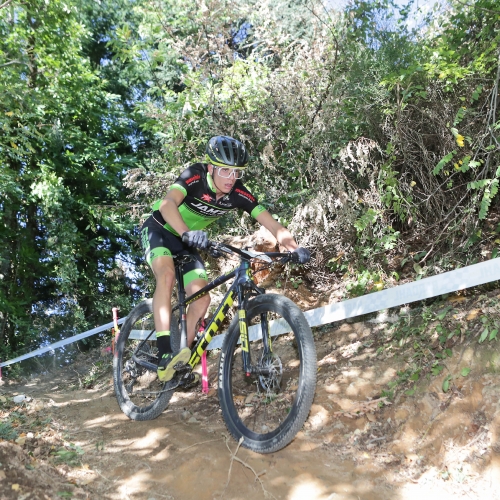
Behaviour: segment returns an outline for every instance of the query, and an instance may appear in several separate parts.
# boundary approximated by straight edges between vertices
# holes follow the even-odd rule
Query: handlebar
[[[223,253],[232,254],[236,254],[246,260],[256,259],[265,261],[271,263],[273,259],[280,259],[281,263],[286,263],[292,260],[292,253],[288,252],[254,252],[250,250],[241,249],[228,244],[209,241],[208,244],[208,250],[212,255],[212,252],[216,254],[215,256],[219,256]]]
[[[255,259],[272,264],[274,259],[279,259],[280,264],[285,264],[288,262],[299,263],[298,256],[295,252],[255,252],[245,249],[234,247],[228,244],[215,242],[207,239],[205,231],[195,231],[199,233],[190,246],[192,246],[206,250],[214,257],[220,257],[223,253],[239,255],[241,258],[249,261]],[[185,232],[181,237],[183,243],[188,244],[189,242],[189,237]]]
[[[291,252],[255,252],[231,246],[231,245],[223,243],[219,243],[208,239],[205,249],[214,257],[220,257],[223,253],[230,254],[236,254],[246,260],[256,259],[265,261],[271,263],[273,259],[279,259],[283,264],[293,260],[293,256]],[[188,236],[184,233],[181,238],[184,244],[188,243]]]

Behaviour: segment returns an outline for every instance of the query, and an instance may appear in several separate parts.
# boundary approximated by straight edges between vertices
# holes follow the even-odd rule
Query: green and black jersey
[[[242,209],[255,218],[266,210],[242,183],[238,178],[231,192],[216,200],[216,190],[206,164],[198,163],[192,165],[182,172],[170,189],[178,189],[186,196],[178,208],[182,218],[189,230],[199,230],[205,228],[232,209]],[[163,219],[159,210],[161,199],[153,205],[153,217],[164,224],[163,227],[175,235],[179,236],[177,232],[167,223]]]

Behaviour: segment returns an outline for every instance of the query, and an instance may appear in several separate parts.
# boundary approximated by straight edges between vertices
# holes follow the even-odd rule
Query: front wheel
[[[152,299],[148,299],[137,305],[127,317],[119,333],[115,348],[115,353],[113,361],[113,376],[115,393],[121,410],[132,420],[150,420],[159,416],[167,407],[173,392],[164,390],[166,384],[159,382],[155,368],[158,362],[156,340],[152,308]],[[178,349],[179,339],[178,329],[173,318],[171,332],[171,341],[174,349]],[[153,369],[146,368],[134,360],[134,355],[136,360],[148,362]],[[146,342],[140,340],[149,337]]]
[[[250,374],[246,374],[243,367],[238,317],[233,320],[223,343],[220,361],[218,394],[226,426],[237,442],[243,437],[242,446],[260,453],[270,453],[281,449],[290,443],[307,419],[314,396],[316,381],[316,353],[311,330],[303,313],[292,301],[280,295],[267,294],[256,297],[249,301],[246,313],[250,339],[249,350],[251,361]],[[272,338],[271,342],[265,344],[257,331],[275,332],[278,328],[285,332]]]

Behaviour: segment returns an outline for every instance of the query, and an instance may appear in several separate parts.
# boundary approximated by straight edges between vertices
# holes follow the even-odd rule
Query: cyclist
[[[171,305],[170,299],[175,281],[175,271],[172,255],[187,254],[194,256],[195,260],[185,265],[183,269],[184,284],[188,295],[194,294],[208,283],[203,261],[197,250],[207,248],[208,240],[205,228],[230,210],[241,208],[247,212],[272,233],[279,243],[293,253],[294,262],[307,263],[310,259],[310,251],[298,246],[290,232],[272,217],[243,184],[241,180],[248,161],[248,153],[241,141],[225,136],[215,136],[210,139],[206,147],[206,163],[195,163],[182,172],[164,197],[153,205],[153,214],[144,222],[141,232],[141,240],[147,262],[152,268],[156,281],[156,286],[153,298],[153,312],[158,348],[158,377],[162,382],[171,380],[175,373],[174,365],[179,362],[186,363],[190,357],[190,349],[186,347],[173,354],[170,339]],[[210,303],[210,298],[207,294],[189,305],[187,315],[188,346],[194,339],[197,322],[204,317]]]

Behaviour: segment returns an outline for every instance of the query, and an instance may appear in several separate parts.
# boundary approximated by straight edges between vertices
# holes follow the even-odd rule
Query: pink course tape
[[[202,392],[206,394],[209,390],[208,375],[208,370],[206,358],[206,350],[201,357],[202,371]]]

